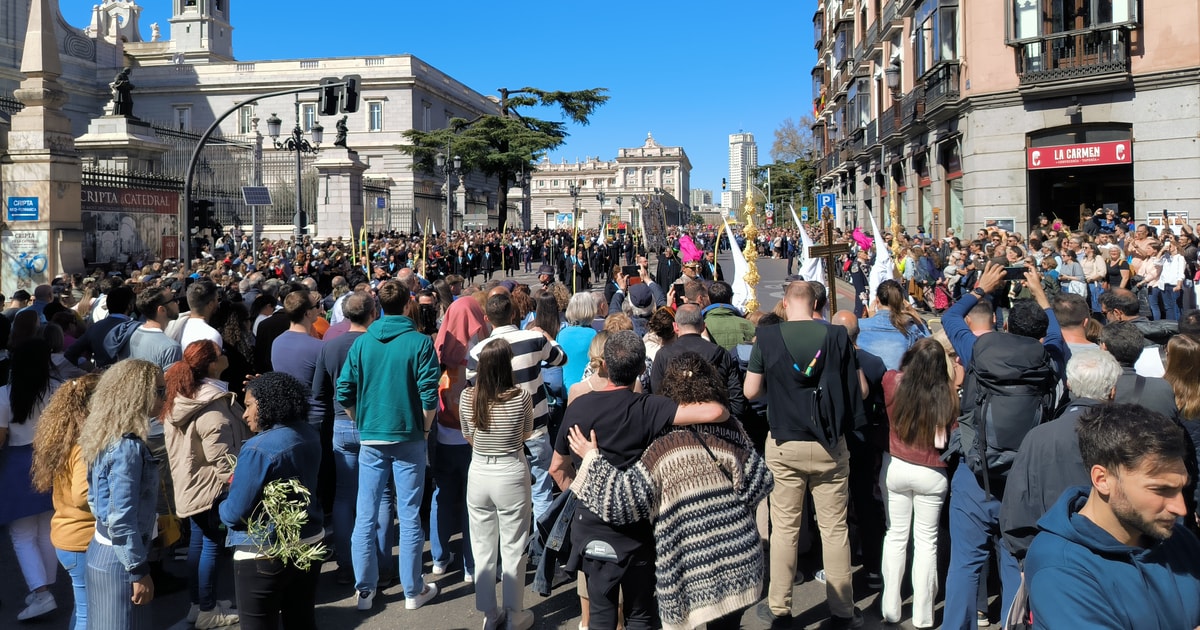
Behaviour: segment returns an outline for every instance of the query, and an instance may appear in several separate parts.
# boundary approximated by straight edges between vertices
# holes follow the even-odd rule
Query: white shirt
[[[209,340],[215,342],[223,351],[223,340],[221,334],[202,319],[189,317],[184,323],[180,341],[181,347],[185,350],[192,342],[200,340]]]
[[[10,404],[10,385],[0,386],[0,428],[7,428],[9,432],[7,446],[26,446],[32,444],[40,415],[54,392],[62,383],[56,380],[51,380],[50,387],[41,402],[32,409],[29,417],[22,423],[14,423],[12,410]]]

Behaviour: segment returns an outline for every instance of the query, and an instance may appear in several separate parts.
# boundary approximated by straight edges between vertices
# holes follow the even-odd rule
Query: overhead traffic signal
[[[326,116],[332,116],[338,114],[339,102],[342,97],[342,80],[334,77],[327,77],[320,80],[320,87],[318,109],[319,115]]]
[[[339,111],[342,113],[353,113],[357,111],[359,107],[359,87],[361,80],[360,75],[347,75],[341,79],[345,84],[340,94],[339,105]]]

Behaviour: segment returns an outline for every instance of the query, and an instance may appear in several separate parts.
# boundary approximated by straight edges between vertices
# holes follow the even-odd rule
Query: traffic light
[[[332,116],[338,114],[339,101],[342,96],[342,92],[340,84],[343,80],[332,77],[327,77],[320,80],[319,104],[318,105],[319,115],[326,116]]]
[[[210,227],[213,219],[212,208],[214,204],[210,200],[192,200],[191,217],[190,225],[192,233],[195,234]]]
[[[360,97],[359,90],[361,79],[360,75],[347,75],[341,79],[346,84],[340,93],[339,108],[340,113],[353,113],[358,110]]]

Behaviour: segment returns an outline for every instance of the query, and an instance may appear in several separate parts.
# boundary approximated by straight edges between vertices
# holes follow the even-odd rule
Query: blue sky
[[[619,148],[640,146],[650,131],[661,145],[683,146],[693,165],[691,186],[720,192],[721,178],[728,175],[728,134],[744,131],[756,134],[761,162],[768,162],[773,131],[785,119],[811,113],[811,69],[815,61],[812,39],[813,0],[718,2],[714,0],[586,3],[527,0],[520,2],[403,2],[354,0],[338,3],[293,0],[285,3],[229,0],[234,32],[234,55],[240,60],[398,54],[412,53],[483,94],[496,94],[496,88],[532,87],[567,90],[606,86],[612,99],[593,116],[590,127],[571,126],[566,144],[550,155],[553,161],[615,157]],[[164,39],[169,36],[170,1],[140,0],[143,38],[149,39],[150,23],[159,22]],[[95,0],[60,0],[64,19],[80,28],[87,26]],[[558,119],[554,111],[534,115]]]

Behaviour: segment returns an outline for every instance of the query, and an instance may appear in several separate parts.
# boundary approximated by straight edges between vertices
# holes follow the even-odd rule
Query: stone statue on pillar
[[[132,91],[134,87],[130,80],[129,75],[132,69],[128,67],[124,67],[109,85],[112,93],[112,115],[116,116],[133,117],[132,110],[133,106]]]
[[[336,135],[334,145],[340,147],[347,148],[347,139],[348,129],[347,122],[348,116],[345,115],[336,122]]]

